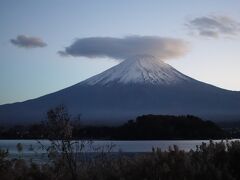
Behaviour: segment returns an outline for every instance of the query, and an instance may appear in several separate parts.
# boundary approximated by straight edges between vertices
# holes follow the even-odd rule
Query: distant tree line
[[[132,156],[128,156],[120,152],[114,156],[110,149],[104,150],[96,151],[91,158],[85,153],[85,148],[92,147],[87,141],[76,141],[72,140],[73,134],[73,130],[69,115],[61,106],[48,112],[48,119],[46,123],[45,130],[47,139],[51,142],[49,146],[42,146],[46,151],[48,159],[40,163],[36,163],[30,159],[29,161],[22,157],[23,146],[19,143],[16,147],[19,153],[19,157],[13,159],[9,155],[8,150],[4,149],[0,149],[0,179],[5,180],[93,180],[97,179],[102,180],[132,180],[136,179],[141,180],[204,180],[240,180],[240,141],[222,141],[218,143],[211,141],[207,144],[203,143],[194,150],[187,152],[181,150],[176,146],[170,147],[166,152],[158,148],[153,148],[151,153],[136,154]],[[121,127],[132,127],[146,125],[145,118],[150,119],[150,127],[159,123],[161,125],[166,122],[157,120],[160,116],[142,116],[135,121],[131,121]],[[206,126],[200,120],[193,116],[185,117],[179,117],[179,119],[196,119],[198,125]],[[168,119],[174,119],[174,124],[178,124],[177,120],[171,116],[163,116]]]
[[[217,139],[230,138],[230,134],[217,126],[217,125],[210,121],[204,121],[197,117],[191,115],[181,116],[159,115],[144,115],[136,118],[136,120],[130,120],[126,123],[120,126],[115,127],[103,126],[81,126],[81,122],[80,124],[79,121],[73,121],[69,120],[71,124],[73,133],[72,136],[73,139],[102,139],[125,140],[146,140],[177,139]],[[50,126],[45,122],[42,123],[25,126],[16,126],[5,128],[4,127],[0,128],[0,138],[5,139],[47,139],[46,129]]]

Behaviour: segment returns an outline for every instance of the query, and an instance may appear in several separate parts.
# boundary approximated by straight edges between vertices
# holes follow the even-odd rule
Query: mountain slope
[[[92,124],[106,124],[119,123],[143,114],[171,114],[175,115],[182,114],[191,114],[214,120],[227,120],[240,119],[240,93],[238,92],[224,90],[208,84],[200,82],[182,74],[169,65],[151,56],[143,55],[130,58],[115,66],[97,75],[68,88],[59,91],[36,99],[30,100],[24,102],[5,105],[0,106],[0,122],[31,122],[45,119],[47,110],[60,104],[65,104],[73,116],[81,114],[83,123]]]
[[[190,78],[182,74],[175,69],[160,60],[155,59],[153,56],[147,55],[139,55],[128,59],[116,66],[85,81],[84,83],[90,85],[106,85],[112,82],[125,84],[129,83],[152,84],[157,84],[162,85],[179,83],[181,82],[190,80]]]

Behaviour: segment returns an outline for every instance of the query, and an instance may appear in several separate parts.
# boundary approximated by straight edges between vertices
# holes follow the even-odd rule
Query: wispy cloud
[[[226,16],[204,16],[202,17],[198,17],[191,20],[186,24],[189,29],[194,33],[197,33],[197,35],[213,38],[217,38],[221,36],[232,36],[230,37],[237,36],[240,32],[240,23],[233,19],[233,18]]]
[[[15,45],[19,47],[26,48],[33,48],[44,47],[48,45],[42,40],[43,39],[36,37],[32,37],[23,35],[19,35],[14,39],[10,39],[10,42],[14,45]]]
[[[57,52],[62,56],[82,56],[90,58],[103,57],[108,57],[116,59],[124,59],[136,55],[145,54],[152,55],[161,59],[165,60],[182,56],[187,52],[188,48],[188,43],[180,39],[162,37],[154,36],[128,36],[123,38],[103,37],[94,37],[77,39],[74,43],[67,47],[66,47],[64,51]]]

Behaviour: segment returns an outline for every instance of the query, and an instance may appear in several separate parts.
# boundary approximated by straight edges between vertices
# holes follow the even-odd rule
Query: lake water
[[[105,140],[107,141],[102,141],[96,140],[98,141],[93,141],[89,144],[91,145],[86,145],[85,152],[92,152],[100,147],[104,147],[106,151],[110,145],[112,148],[111,152],[115,152],[134,153],[151,152],[153,147],[155,148],[159,148],[164,151],[164,150],[168,150],[169,146],[177,145],[181,150],[188,151],[192,149],[195,150],[197,145],[201,145],[204,141],[204,143],[209,143],[209,140],[156,140],[148,141],[150,140],[144,141],[113,141]],[[26,155],[29,154],[43,153],[47,152],[43,149],[42,150],[40,143],[46,147],[50,145],[50,142],[47,140],[39,140],[41,141],[35,140],[0,140],[0,149],[8,149],[10,154],[18,154],[18,152],[16,146],[19,142],[23,145],[23,149],[22,153]],[[214,142],[220,142],[220,140],[214,140]],[[233,141],[235,140],[231,140],[229,141]]]
[[[85,154],[84,157],[90,157],[95,156],[96,152],[103,152],[101,151],[107,152],[111,146],[112,148],[110,152],[113,154],[118,155],[117,152],[125,153],[123,154],[128,155],[133,155],[139,153],[144,153],[151,152],[153,148],[159,148],[163,151],[168,151],[169,147],[173,147],[174,145],[178,146],[180,150],[188,151],[192,149],[195,150],[197,145],[198,146],[204,143],[209,143],[209,140],[156,140],[148,141],[150,140],[145,141],[139,140],[141,141],[113,141],[105,140],[103,141],[97,140],[89,143],[85,143],[85,147],[82,152]],[[50,141],[46,140],[0,140],[0,149],[8,149],[10,158],[23,158],[26,160],[30,160],[37,163],[43,163],[49,160],[46,152],[46,148],[50,146]],[[19,153],[16,146],[18,143],[22,143],[23,150]],[[231,141],[240,140],[240,139],[235,139],[233,140],[228,140]],[[214,142],[220,142],[220,140],[214,140]],[[42,149],[43,146],[45,149]]]

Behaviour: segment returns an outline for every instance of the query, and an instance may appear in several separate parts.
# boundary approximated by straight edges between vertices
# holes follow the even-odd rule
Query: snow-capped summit
[[[126,84],[131,83],[146,84],[150,84],[161,85],[181,83],[183,81],[187,81],[191,79],[184,75],[169,65],[151,55],[136,55],[125,60],[119,64],[97,75],[90,78],[83,82],[84,84],[91,85],[107,85],[110,83],[121,83]]]
[[[107,125],[112,124],[120,124],[128,120],[144,114],[166,114],[177,115],[190,114],[195,115],[212,120],[236,120],[240,119],[240,93],[226,90],[201,82],[184,75],[169,65],[160,60],[148,55],[139,55],[127,59],[119,64],[95,76],[70,87],[61,90],[38,98],[19,103],[8,104],[0,106],[0,123],[21,123],[37,121],[41,121],[46,117],[46,113],[49,109],[57,106],[63,104],[68,108],[69,112],[73,117],[82,114],[81,122],[87,124],[103,124]]]

